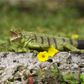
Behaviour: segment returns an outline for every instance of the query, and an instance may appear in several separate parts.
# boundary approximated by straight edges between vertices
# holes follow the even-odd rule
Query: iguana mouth
[[[21,36],[17,36],[19,37],[14,37],[10,38],[10,41],[13,41],[17,40],[21,38]]]

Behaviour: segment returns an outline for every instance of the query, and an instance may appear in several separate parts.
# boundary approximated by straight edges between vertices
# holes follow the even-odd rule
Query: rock
[[[65,52],[61,52],[57,54],[57,55],[50,59],[54,60],[51,62],[39,62],[36,56],[33,56],[33,53],[16,53],[12,52],[4,53],[6,52],[1,52],[0,55],[0,84],[3,84],[3,82],[9,80],[9,79],[13,79],[14,78],[14,74],[18,72],[18,69],[16,69],[20,66],[23,66],[23,68],[24,66],[23,71],[27,71],[25,73],[27,74],[23,74],[23,77],[30,75],[30,73],[35,73],[32,75],[36,75],[34,76],[38,75],[37,71],[41,69],[48,70],[49,70],[50,66],[51,68],[53,64],[57,65],[60,71],[63,75],[69,72],[79,72],[79,66],[82,74],[83,72],[84,74],[84,58],[83,60],[84,54],[79,54],[81,55]],[[15,80],[15,82],[14,80],[15,84],[20,84],[21,81]],[[26,79],[25,81],[27,81]]]

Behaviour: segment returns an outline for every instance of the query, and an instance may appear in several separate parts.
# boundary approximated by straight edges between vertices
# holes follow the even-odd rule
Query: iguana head
[[[20,39],[24,39],[22,38],[29,40],[32,38],[33,33],[32,32],[20,31],[14,30],[10,30],[10,34],[11,38],[10,36],[10,41],[16,41]]]
[[[16,31],[12,30],[10,30],[10,34],[11,38],[10,36],[10,41],[18,41],[16,40],[21,39],[22,35],[21,36],[21,32]]]

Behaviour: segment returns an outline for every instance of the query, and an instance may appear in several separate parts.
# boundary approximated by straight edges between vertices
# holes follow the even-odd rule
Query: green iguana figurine
[[[56,49],[60,50],[61,51],[66,51],[77,52],[84,53],[84,40],[75,40],[68,38],[63,37],[59,37],[51,35],[45,34],[40,34],[32,32],[26,32],[24,31],[19,33],[14,31],[12,31],[11,30],[12,36],[10,39],[11,46],[10,44],[10,49],[15,51],[16,52],[20,52],[21,49],[23,49],[23,51],[34,50],[39,50],[37,51],[46,50],[52,45],[54,45]],[[12,46],[13,44],[14,46]],[[15,46],[15,48],[13,47]]]

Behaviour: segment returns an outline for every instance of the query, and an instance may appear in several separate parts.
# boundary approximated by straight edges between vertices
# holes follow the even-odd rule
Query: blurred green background
[[[56,34],[58,35],[70,37],[74,34],[78,34],[79,36],[79,38],[84,38],[84,11],[84,0],[0,0],[0,39],[7,39],[7,37],[11,28],[15,28],[21,30],[32,31],[44,33]]]

